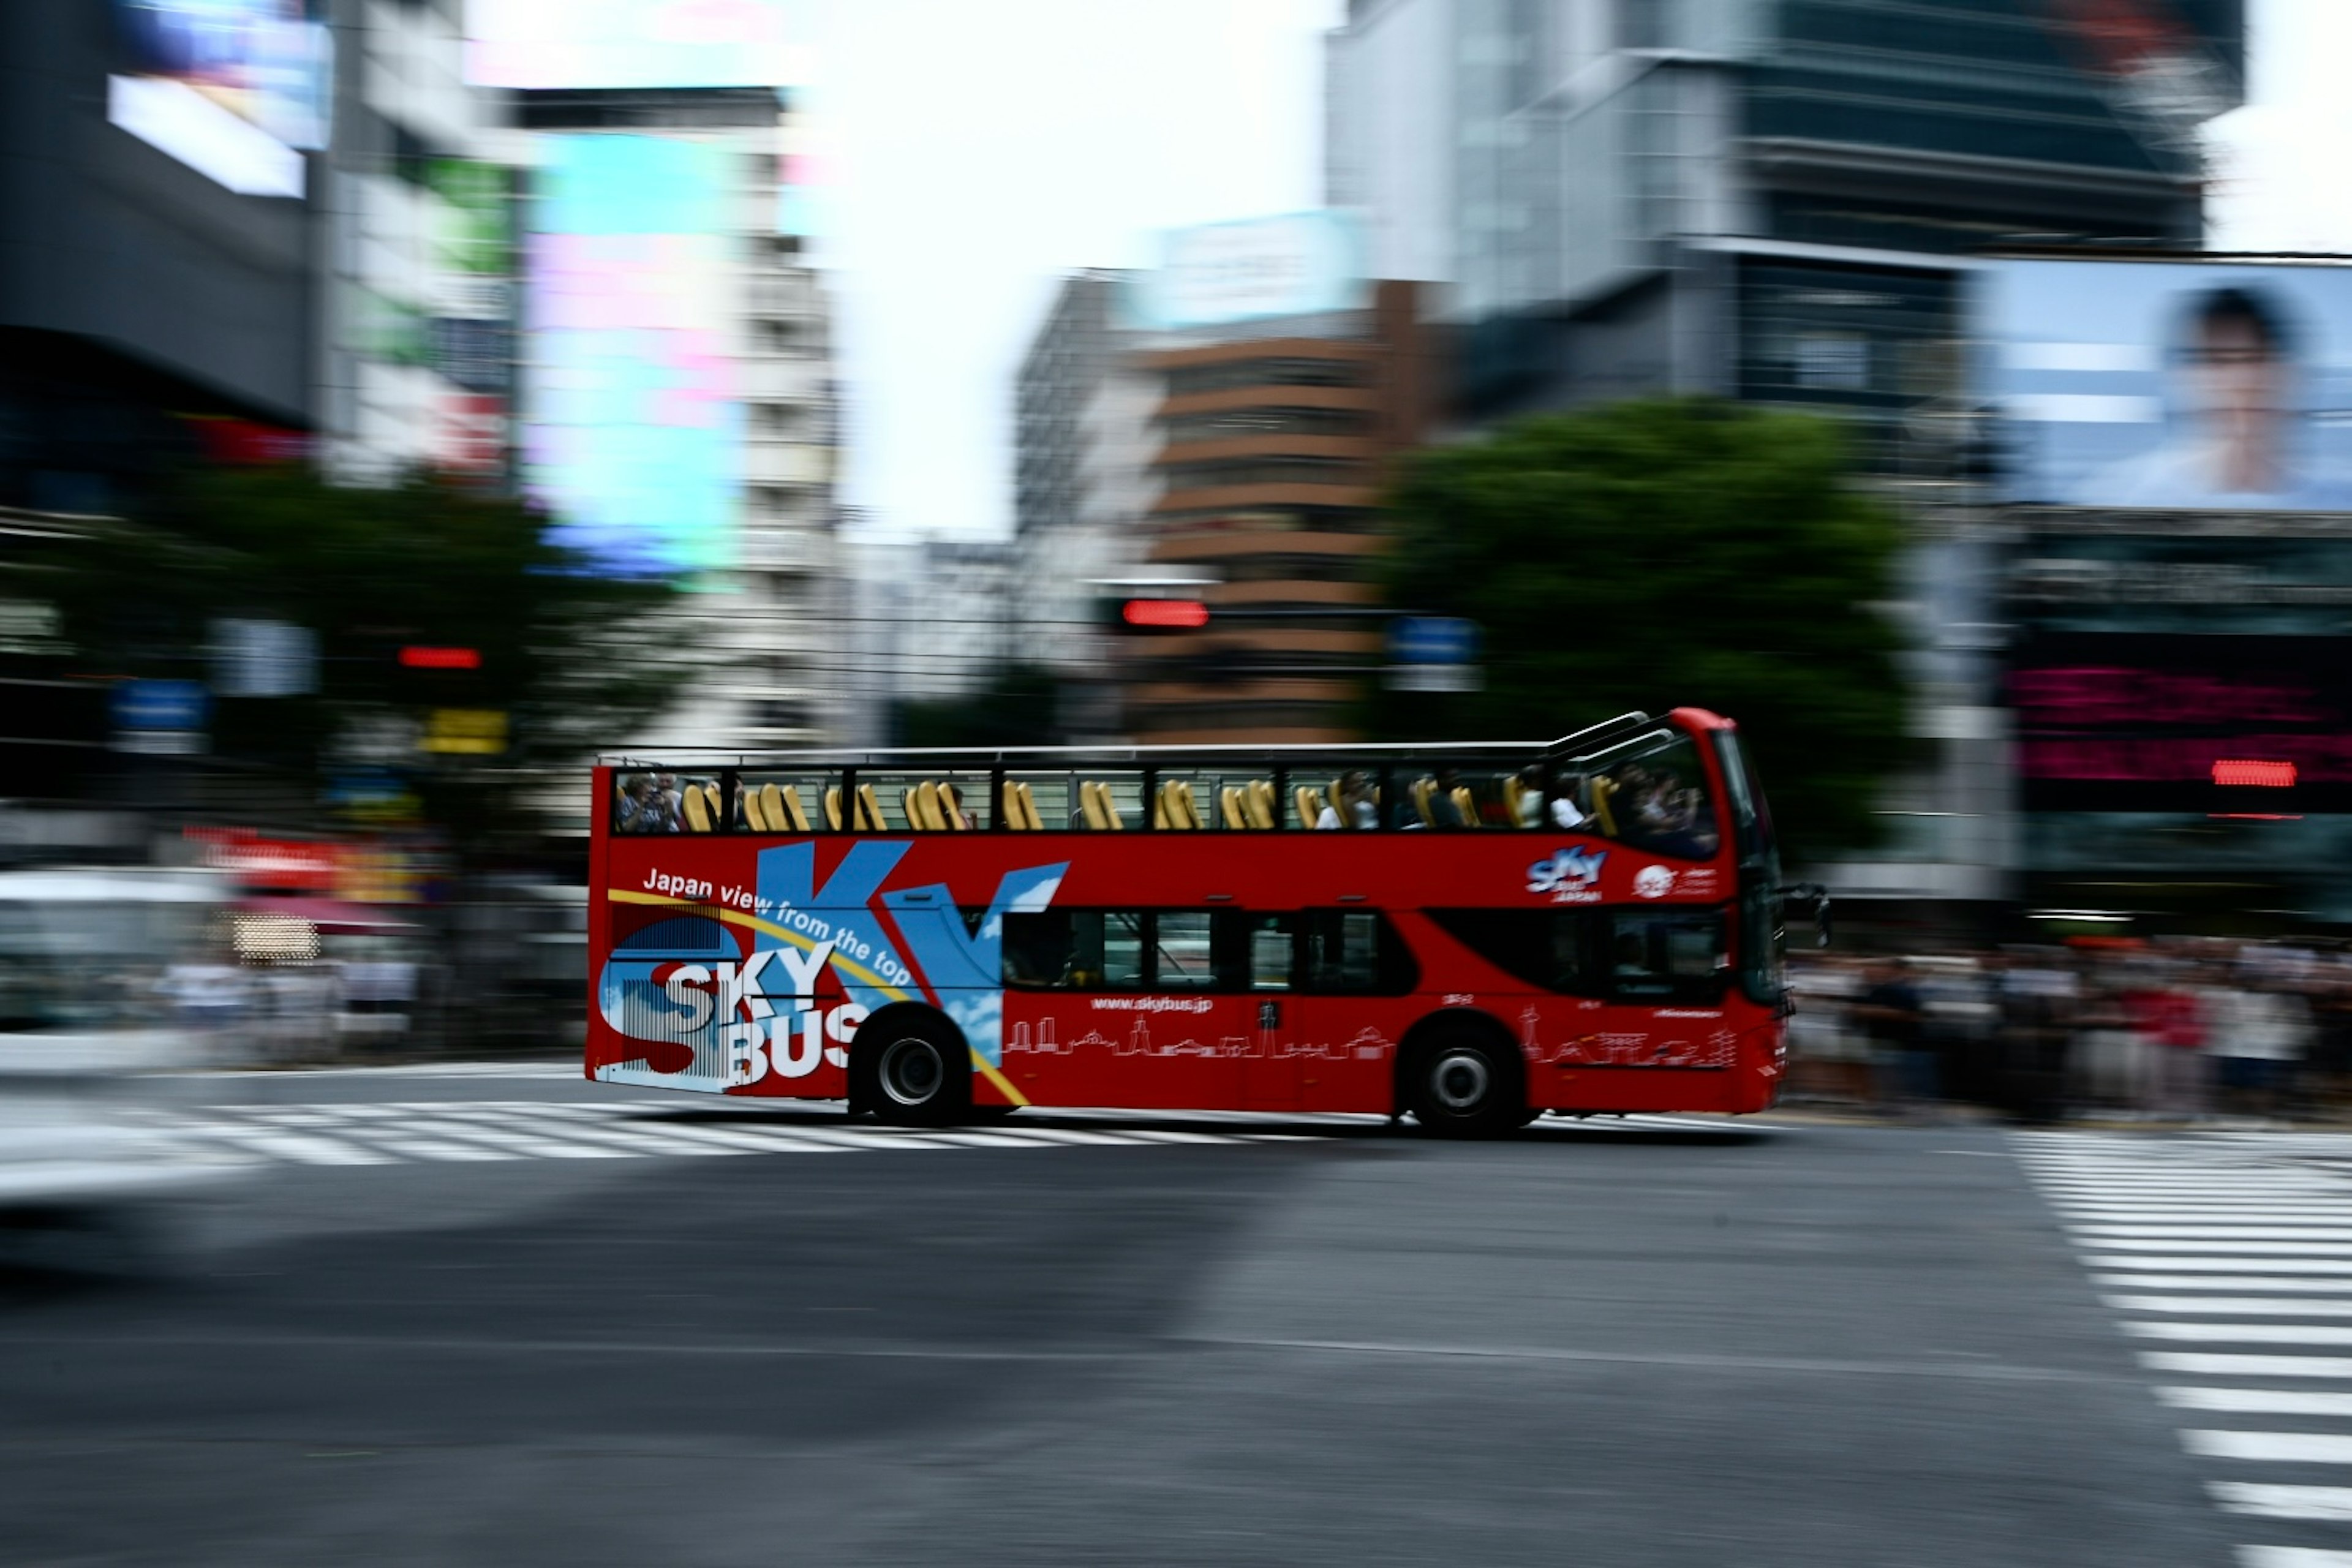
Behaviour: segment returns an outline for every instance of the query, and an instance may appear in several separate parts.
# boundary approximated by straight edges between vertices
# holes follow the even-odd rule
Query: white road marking
[[[2116,1311],[2163,1312],[2224,1317],[2234,1315],[2303,1317],[2352,1317],[2352,1300],[2337,1300],[2260,1297],[2222,1297],[2129,1295],[2103,1297],[2104,1303]]]
[[[2156,1390],[2160,1400],[2178,1408],[2212,1412],[2328,1416],[2352,1416],[2352,1394],[2284,1390],[2196,1386],[2168,1386]]]
[[[2249,1461],[2328,1464],[2352,1463],[2352,1436],[2313,1433],[2191,1429],[2179,1434],[2189,1452],[2204,1457]]]
[[[2352,1326],[2265,1323],[2207,1323],[2126,1321],[2120,1325],[2125,1332],[2135,1337],[2188,1342],[2233,1342],[2282,1344],[2352,1345]]]
[[[2352,1488],[2223,1482],[2209,1483],[2210,1489],[2221,1507],[2233,1513],[2285,1520],[2352,1521]]]
[[[2093,1283],[2103,1289],[2195,1291],[2213,1291],[2296,1292],[2321,1295],[2352,1295],[2352,1279],[2273,1277],[2265,1275],[2176,1275],[2154,1273],[2119,1273],[2094,1276]]]
[[[2137,1359],[2149,1370],[2201,1376],[2282,1377],[2291,1379],[2324,1379],[2352,1378],[2352,1358],[2313,1356],[2160,1352],[2143,1352]]]
[[[632,1100],[610,1102],[487,1100],[326,1103],[251,1103],[211,1106],[194,1115],[160,1112],[152,1119],[159,1130],[202,1151],[229,1151],[289,1163],[381,1164],[404,1161],[453,1162],[812,1153],[929,1150],[1236,1145],[1321,1141],[1318,1131],[1270,1131],[1274,1118],[1257,1118],[1214,1130],[1130,1125],[1093,1128],[1002,1125],[931,1129],[847,1124],[820,1125],[753,1114],[724,1122],[689,1119],[665,1107]],[[1308,1129],[1339,1125],[1338,1118],[1303,1118]]]
[[[2087,1256],[2082,1260],[2086,1267],[2103,1269],[2136,1269],[2230,1272],[2254,1270],[2277,1274],[2352,1275],[2352,1261],[2289,1258],[2260,1258],[2238,1256],[2207,1257],[2144,1257]]]
[[[2242,1546],[2237,1549],[2238,1568],[2352,1568],[2352,1552],[2304,1548],[2260,1546]]]

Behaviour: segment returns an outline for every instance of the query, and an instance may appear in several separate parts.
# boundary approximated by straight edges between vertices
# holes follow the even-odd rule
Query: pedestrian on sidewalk
[[[1872,983],[1851,1011],[1872,1038],[1876,1095],[1881,1108],[1908,1118],[1924,1117],[1939,1094],[1936,1060],[1926,1047],[1923,1000],[1909,964],[1898,959],[1882,966],[1871,976]]]
[[[2143,1057],[2148,1073],[2143,1087],[2143,1104],[2153,1116],[2193,1120],[2204,1115],[2207,1069],[2204,1055],[2206,1035],[2203,1010],[2196,992],[2177,969],[2152,966],[2140,984],[2126,994],[2126,1007],[2146,1048]]]

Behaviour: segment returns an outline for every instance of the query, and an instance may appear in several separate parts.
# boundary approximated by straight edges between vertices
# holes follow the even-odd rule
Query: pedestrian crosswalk
[[[944,1129],[915,1129],[852,1122],[808,1107],[802,1114],[744,1112],[719,1119],[669,1104],[631,1100],[504,1100],[221,1103],[154,1114],[160,1128],[186,1152],[212,1162],[353,1166],[422,1162],[457,1163],[996,1149],[1219,1146],[1305,1142],[1382,1132],[1387,1118],[1355,1114],[1225,1115],[1110,1110],[1030,1112],[1003,1122]],[[1601,1124],[1665,1134],[1723,1131],[1721,1121],[1636,1115]],[[1583,1124],[1551,1121],[1528,1130],[1533,1141],[1574,1140]]]
[[[603,1103],[500,1100],[217,1104],[162,1116],[163,1130],[193,1152],[258,1163],[311,1165],[375,1165],[411,1162],[484,1162],[899,1152],[982,1148],[1155,1147],[1280,1143],[1314,1140],[1325,1133],[1249,1125],[1230,1127],[1003,1125],[929,1130],[754,1116],[720,1121],[686,1116],[668,1107],[625,1101]]]
[[[2040,1131],[2017,1136],[2021,1160],[2064,1225],[2071,1243],[2146,1368],[2164,1378],[2157,1397],[2181,1419],[2181,1443],[2204,1467],[2212,1500],[2266,1542],[2239,1547],[2239,1568],[2352,1568],[2352,1135],[2208,1134],[2183,1138]]]

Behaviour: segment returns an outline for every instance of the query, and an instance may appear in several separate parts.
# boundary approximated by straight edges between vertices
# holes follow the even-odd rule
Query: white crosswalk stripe
[[[837,1122],[828,1125],[749,1114],[737,1121],[709,1121],[640,1103],[466,1100],[357,1103],[222,1104],[158,1117],[172,1136],[194,1150],[289,1164],[362,1165],[412,1162],[488,1163],[533,1159],[610,1159],[979,1149],[1063,1150],[1111,1147],[1231,1146],[1317,1141],[1329,1133],[1255,1123],[1176,1128],[1120,1122],[1085,1127],[1007,1124],[929,1130]]]
[[[2210,1466],[2206,1485],[2219,1508],[2247,1520],[2274,1521],[2277,1532],[2340,1545],[2251,1544],[2238,1548],[2238,1568],[2352,1568],[2352,1485],[2320,1484],[2352,1475],[2352,1139],[2337,1135],[2242,1134],[2168,1137],[2053,1132],[2018,1135],[2019,1153],[2126,1337],[2147,1346],[2137,1353],[2143,1367],[2183,1380],[2156,1389],[2161,1403],[2186,1416],[2179,1436],[2188,1452]]]

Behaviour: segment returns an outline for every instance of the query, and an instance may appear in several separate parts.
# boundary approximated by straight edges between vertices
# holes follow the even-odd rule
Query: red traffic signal
[[[2214,784],[2227,786],[2278,788],[2293,787],[2297,782],[2298,771],[2295,763],[2284,761],[2222,759],[2212,763],[2211,776]]]
[[[473,647],[407,646],[399,650],[399,663],[405,668],[433,669],[478,669],[483,660],[479,650]]]
[[[1202,601],[1189,599],[1129,599],[1121,605],[1120,619],[1128,626],[1147,629],[1195,629],[1206,626],[1210,619],[1210,607]]]

